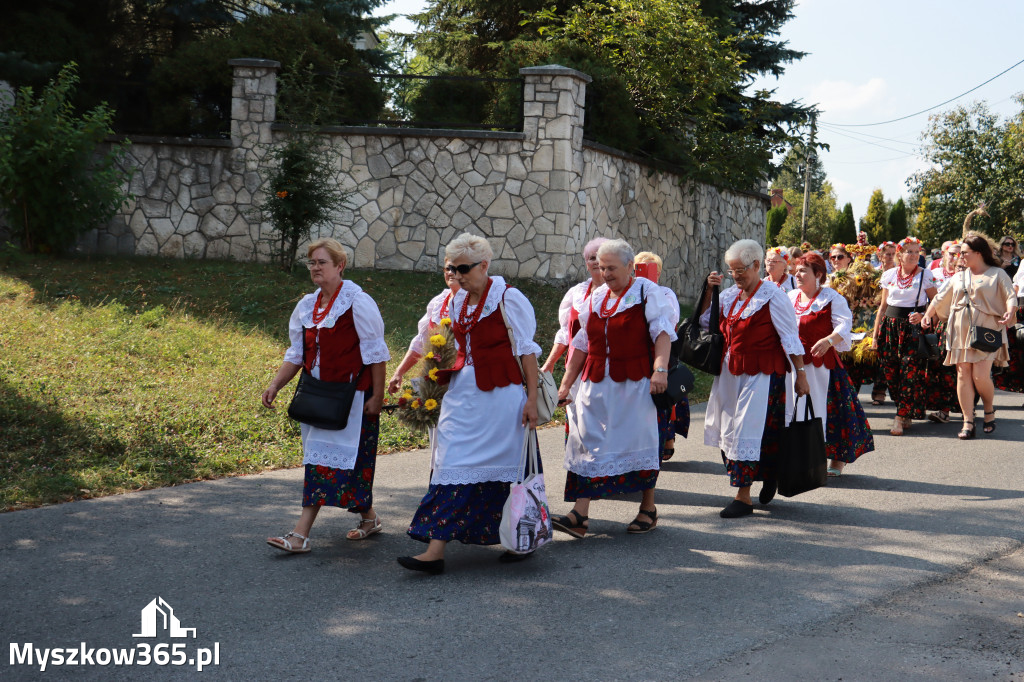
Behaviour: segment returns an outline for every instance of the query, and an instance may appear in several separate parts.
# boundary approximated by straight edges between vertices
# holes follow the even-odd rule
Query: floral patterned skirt
[[[945,366],[944,362],[947,351],[945,347],[945,340],[946,323],[940,321],[935,324],[934,332],[938,335],[942,352],[940,358],[927,364],[928,384],[926,406],[928,410],[960,411],[957,394],[957,373],[955,365]]]
[[[1010,339],[1009,348],[1009,364],[1002,372],[993,377],[996,388],[1006,391],[1024,393],[1024,344],[1019,344]],[[1016,318],[1018,323],[1024,323],[1024,307],[1017,307]]]
[[[482,545],[500,544],[499,528],[505,503],[509,495],[511,483],[503,481],[487,481],[467,484],[431,484],[415,513],[407,533],[414,539],[424,542],[432,540],[459,541],[465,544]],[[543,473],[543,463],[538,452],[538,469]]]
[[[675,414],[672,427],[676,435],[681,435],[683,438],[687,438],[690,425],[690,409],[688,397],[684,396],[682,400],[675,405]]]
[[[664,450],[666,441],[674,439],[677,434],[687,439],[690,422],[690,413],[688,397],[684,396],[681,401],[674,406],[667,409],[657,408],[659,436],[659,449]]]
[[[914,326],[905,318],[883,317],[877,341],[879,364],[884,373],[890,394],[897,406],[897,416],[907,419],[920,419],[925,416],[928,388],[927,361],[916,357],[918,338]]]
[[[845,370],[841,365],[830,371],[827,396],[826,443],[826,450],[828,458],[848,463],[852,462],[862,455],[874,450],[873,435],[856,391]]]
[[[659,471],[658,469],[627,472],[623,474],[600,477],[587,477],[576,474],[571,471],[567,472],[564,497],[564,502],[574,502],[579,498],[602,499],[623,494],[638,492],[654,488],[657,482]]]
[[[766,419],[762,437],[759,461],[741,461],[728,459],[723,451],[722,456],[732,487],[749,487],[754,481],[774,478],[775,462],[785,425],[786,395],[788,391],[788,382],[785,374],[773,374],[770,378]]]
[[[330,506],[341,507],[355,513],[365,512],[373,507],[372,490],[378,442],[379,426],[379,416],[371,416],[364,414],[362,418],[358,452],[353,469],[349,470],[309,464],[305,465],[302,506]]]

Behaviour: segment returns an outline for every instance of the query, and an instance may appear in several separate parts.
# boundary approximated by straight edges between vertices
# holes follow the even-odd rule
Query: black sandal
[[[958,439],[964,440],[973,439],[975,436],[975,427],[973,423],[964,423],[963,427],[958,434]]]
[[[996,422],[994,418],[992,421],[983,421],[983,432],[987,434],[992,433],[996,427]],[[991,412],[984,412],[984,416],[995,415],[996,411],[994,408]]]
[[[661,453],[660,460],[663,462],[670,460],[674,454],[674,448],[664,448]]]
[[[585,524],[589,521],[589,517],[581,515],[573,509],[569,511],[567,515],[557,517],[552,519],[552,524],[554,529],[564,532],[576,538],[583,539],[589,527]],[[576,518],[570,518],[571,515]]]
[[[655,509],[650,511],[641,509],[638,514],[636,519],[627,526],[627,532],[633,534],[642,534],[652,531],[657,525],[657,510]],[[648,516],[651,520],[650,522],[642,521],[638,519],[640,514]]]
[[[871,399],[871,404],[876,406],[880,406],[884,404],[886,395],[886,393],[883,389],[883,391],[876,391],[872,392]]]

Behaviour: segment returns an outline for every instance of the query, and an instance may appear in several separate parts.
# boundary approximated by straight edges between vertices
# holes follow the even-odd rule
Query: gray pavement
[[[428,460],[422,451],[380,457],[374,495],[386,532],[359,544],[343,538],[354,516],[325,509],[313,530],[314,552],[290,557],[267,547],[262,538],[290,530],[299,507],[301,469],[187,485],[0,515],[0,625],[5,653],[0,672],[3,680],[152,678],[442,680],[580,679],[599,680],[1024,680],[1024,494],[1019,473],[1024,459],[1024,413],[1020,396],[1000,393],[997,433],[964,443],[955,440],[957,425],[916,424],[902,439],[887,435],[893,408],[866,406],[878,447],[824,489],[777,501],[742,520],[721,520],[717,513],[731,495],[717,451],[702,445],[702,411],[695,408],[692,430],[658,480],[659,528],[645,537],[624,533],[637,508],[637,500],[595,502],[592,508],[592,535],[579,542],[563,535],[528,562],[500,565],[496,548],[451,546],[445,576],[430,577],[401,570],[394,557],[420,550],[403,532],[426,487]],[[185,642],[185,659],[216,644],[220,663],[197,674],[193,666],[34,666],[11,664],[11,645],[79,649],[82,643],[92,650]],[[195,639],[141,639],[140,611],[159,595],[171,606],[182,627],[197,628]],[[564,511],[560,429],[541,430],[550,501],[556,514]]]

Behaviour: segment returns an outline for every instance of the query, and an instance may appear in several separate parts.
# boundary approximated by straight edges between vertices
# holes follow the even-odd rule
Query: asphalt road
[[[745,519],[723,520],[717,514],[731,494],[717,451],[702,445],[702,412],[695,408],[692,432],[662,473],[658,488],[659,527],[646,537],[625,534],[638,500],[602,501],[592,505],[592,535],[577,541],[562,535],[527,562],[499,565],[497,548],[450,546],[446,573],[438,578],[406,572],[394,559],[420,550],[403,532],[427,486],[428,460],[423,451],[380,457],[374,495],[386,532],[358,544],[344,539],[354,516],[328,508],[319,517],[309,555],[289,556],[267,547],[263,538],[290,530],[299,509],[301,468],[0,514],[0,623],[5,655],[0,672],[2,679],[149,679],[153,678],[437,680],[1024,680],[1024,413],[1019,395],[999,394],[997,433],[967,442],[956,441],[957,425],[916,424],[902,439],[887,435],[893,406],[867,407],[878,451],[866,455],[826,488],[774,502]],[[11,662],[30,643],[36,648],[100,649],[183,643],[182,666],[38,665]],[[171,606],[182,627],[197,629],[195,638],[142,638],[140,611],[158,596]],[[561,430],[545,429],[541,441],[552,509],[562,514]],[[218,652],[218,664],[194,670],[199,648]]]

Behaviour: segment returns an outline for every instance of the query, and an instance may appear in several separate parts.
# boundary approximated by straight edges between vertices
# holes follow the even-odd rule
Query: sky
[[[775,98],[814,104],[822,111],[817,139],[831,147],[818,154],[836,191],[839,207],[851,202],[856,218],[863,216],[873,189],[880,188],[888,200],[910,197],[906,179],[928,165],[920,156],[921,135],[932,115],[977,101],[986,101],[993,112],[1005,118],[1020,110],[1011,97],[1024,91],[1024,63],[971,93],[940,108],[890,124],[861,127],[841,127],[853,124],[870,124],[914,114],[962,94],[1024,59],[1024,42],[1019,38],[1024,21],[1024,0],[856,0],[801,0],[794,9],[794,18],[784,25],[781,36],[793,48],[810,54],[787,67],[783,76],[759,81],[753,87],[775,89]],[[376,15],[420,12],[428,3],[421,0],[393,0],[377,10]],[[413,31],[412,23],[399,19],[388,28],[401,31]]]

